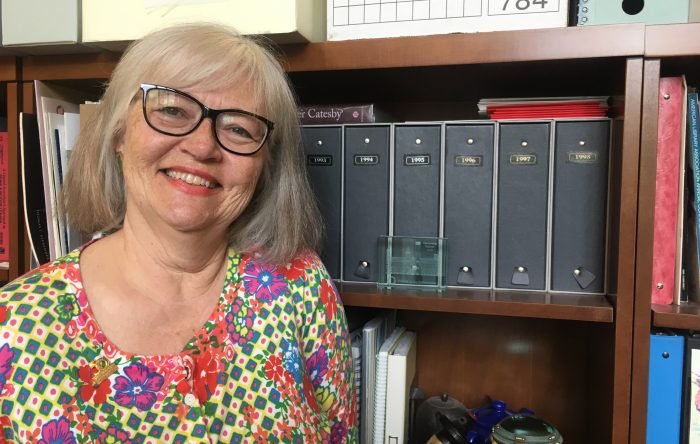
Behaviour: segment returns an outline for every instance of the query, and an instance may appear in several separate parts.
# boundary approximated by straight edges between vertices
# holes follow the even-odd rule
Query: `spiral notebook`
[[[393,351],[401,336],[405,330],[403,327],[397,327],[385,341],[384,341],[380,348],[376,358],[375,384],[374,403],[374,416],[373,439],[373,444],[382,444],[384,440],[387,395],[388,357]]]

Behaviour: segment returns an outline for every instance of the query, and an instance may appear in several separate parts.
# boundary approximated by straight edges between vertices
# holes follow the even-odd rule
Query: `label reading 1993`
[[[307,165],[312,166],[332,166],[332,161],[333,159],[331,155],[314,155],[312,154],[307,156]]]
[[[544,13],[558,12],[560,0],[489,0],[488,5],[488,15],[500,15]]]

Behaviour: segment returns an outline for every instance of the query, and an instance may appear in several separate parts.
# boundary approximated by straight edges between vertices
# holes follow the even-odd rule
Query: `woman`
[[[88,123],[75,149],[64,189],[64,209],[71,224],[87,233],[110,233],[6,286],[0,295],[0,426],[7,442],[100,442],[355,442],[357,435],[352,365],[343,310],[337,292],[317,256],[312,252],[319,238],[319,217],[305,177],[294,101],[282,69],[265,48],[225,27],[210,25],[183,25],[156,32],[133,44],[116,67],[98,112]]]

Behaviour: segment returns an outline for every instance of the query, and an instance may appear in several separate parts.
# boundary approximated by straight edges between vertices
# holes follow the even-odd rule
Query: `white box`
[[[541,28],[564,27],[568,25],[568,0],[381,0],[381,10],[379,21],[375,20],[376,15],[370,4],[353,5],[352,1],[327,0],[327,40],[340,40],[473,32]]]
[[[1,2],[2,26],[2,46],[10,47],[21,53],[37,54],[52,53],[84,52],[90,50],[79,45],[80,28],[79,15],[80,0],[5,0]]]
[[[82,42],[113,50],[122,50],[132,41],[140,38],[151,31],[177,23],[204,21],[221,23],[232,26],[243,34],[264,34],[279,43],[321,41],[325,39],[325,0],[120,0],[116,1],[96,0],[82,0]]]

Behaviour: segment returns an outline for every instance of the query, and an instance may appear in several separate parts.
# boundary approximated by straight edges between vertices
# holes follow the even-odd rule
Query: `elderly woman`
[[[105,234],[87,245],[6,285],[0,296],[0,441],[25,443],[130,442],[210,443],[221,442],[356,442],[357,436],[355,392],[345,317],[338,295],[314,249],[320,236],[319,218],[304,172],[294,98],[281,67],[263,46],[222,26],[186,24],[156,32],[130,46],[115,69],[98,113],[90,120],[77,145],[65,184],[64,209],[71,224],[84,232]]]

